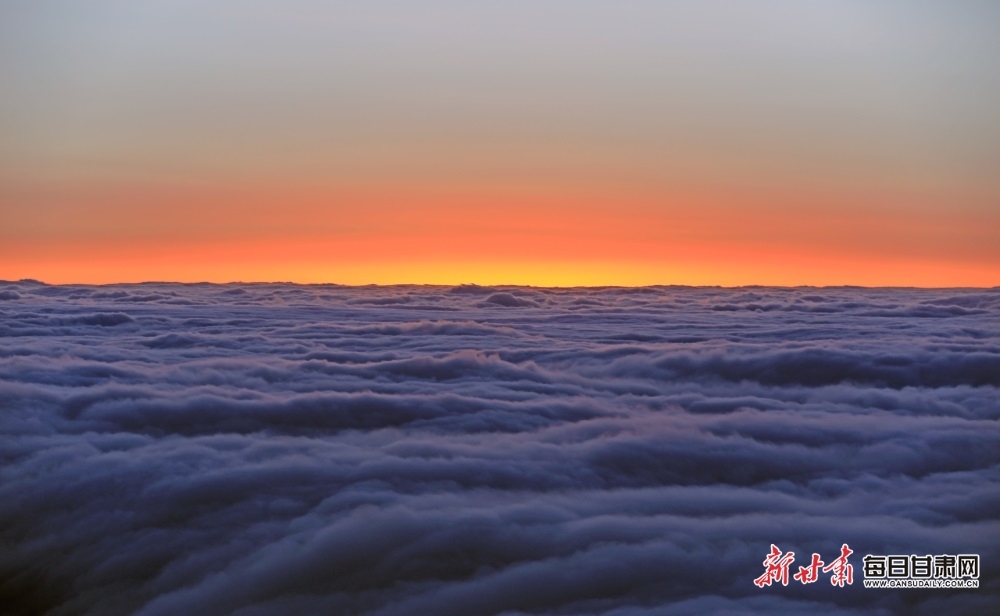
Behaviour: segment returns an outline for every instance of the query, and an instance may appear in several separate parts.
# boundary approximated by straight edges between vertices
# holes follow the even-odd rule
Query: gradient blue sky
[[[0,276],[103,282],[146,278],[393,282],[651,283],[656,282],[733,283],[998,284],[1000,269],[1000,5],[992,2],[531,2],[105,1],[6,2],[0,9],[0,79],[5,85],[0,111]]]

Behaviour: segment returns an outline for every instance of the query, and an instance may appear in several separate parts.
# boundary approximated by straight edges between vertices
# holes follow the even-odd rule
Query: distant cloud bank
[[[0,283],[0,603],[14,614],[263,615],[280,614],[574,614],[614,616],[731,613],[899,614],[998,613],[1000,601],[1000,289],[700,288],[574,289],[150,284],[110,286],[51,286],[24,281]],[[755,587],[771,543],[797,555],[793,570],[816,552],[832,556],[847,542],[858,579],[864,554],[977,553],[983,561],[979,590],[879,590],[821,584]]]

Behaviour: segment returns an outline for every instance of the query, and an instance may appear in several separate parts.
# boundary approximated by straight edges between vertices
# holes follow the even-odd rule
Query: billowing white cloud
[[[1000,607],[1000,585],[988,572],[1000,559],[1000,290],[694,288],[586,289],[194,285],[48,286],[26,281],[0,285],[0,604],[16,614],[602,614],[615,615],[806,612],[840,614],[989,613]],[[797,553],[796,565],[850,543],[858,572],[864,553],[980,553],[984,572],[980,590],[877,591],[820,584],[756,588],[770,543]]]

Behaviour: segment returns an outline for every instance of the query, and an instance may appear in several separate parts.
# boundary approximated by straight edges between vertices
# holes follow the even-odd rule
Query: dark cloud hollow
[[[708,288],[584,289],[294,286],[282,284],[55,286],[23,281],[0,284],[0,612],[14,615],[275,615],[279,614],[598,615],[821,613],[826,614],[1000,614],[1000,289]],[[866,554],[980,554],[979,589],[878,590],[862,588],[861,558]],[[828,583],[754,586],[771,543],[796,554],[793,572],[816,552],[831,561],[845,542],[854,550],[855,583],[842,589]]]

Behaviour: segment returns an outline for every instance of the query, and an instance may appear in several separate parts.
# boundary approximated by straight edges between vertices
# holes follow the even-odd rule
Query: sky
[[[311,0],[125,1],[12,0],[0,6],[0,279],[36,278],[51,283],[103,283],[151,280],[570,285],[721,284],[924,286],[994,286],[1000,282],[1000,5],[993,2],[798,2],[394,1],[322,2]]]

